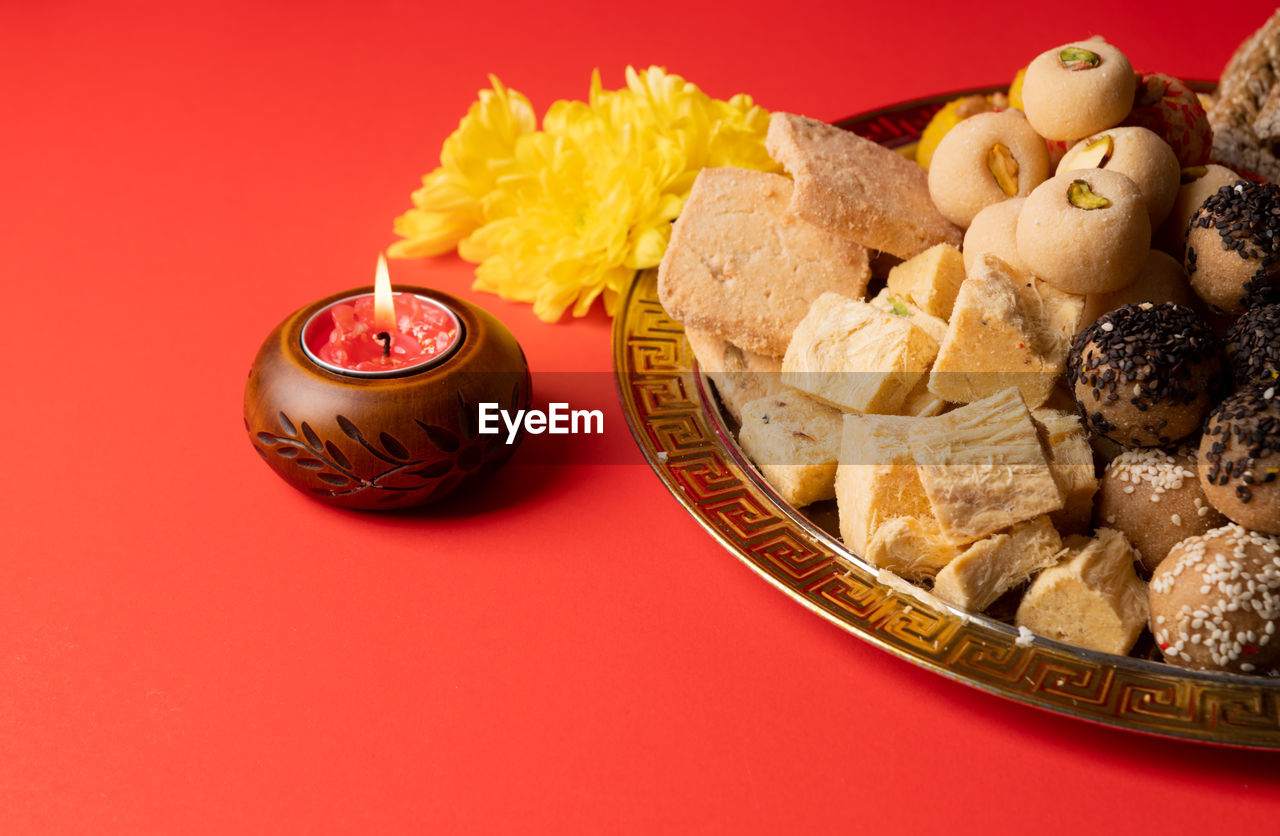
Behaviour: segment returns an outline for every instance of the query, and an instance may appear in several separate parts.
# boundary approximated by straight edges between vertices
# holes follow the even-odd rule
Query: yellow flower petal
[[[708,164],[778,170],[763,146],[769,115],[743,94],[724,101],[712,99],[687,80],[655,66],[640,70],[627,66],[623,89],[605,90],[598,70],[592,72],[586,102],[560,101],[549,107],[538,130],[529,101],[491,77],[492,90],[484,90],[442,148],[439,165],[413,194],[413,207],[395,220],[395,232],[403,239],[392,245],[391,253],[405,258],[436,254],[456,246],[461,257],[477,264],[474,288],[534,304],[534,314],[550,322],[569,310],[582,317],[599,298],[611,316],[636,271],[658,265],[670,238],[671,222],[682,208],[698,172]]]

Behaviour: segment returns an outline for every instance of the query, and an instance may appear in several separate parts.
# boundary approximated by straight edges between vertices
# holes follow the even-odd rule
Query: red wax
[[[427,363],[448,352],[459,340],[459,323],[443,306],[410,293],[394,293],[393,297],[396,323],[395,329],[379,328],[375,322],[373,293],[340,302],[317,315],[318,320],[332,318],[332,328],[323,344],[316,346],[315,354],[322,361],[347,370],[367,372],[399,370]],[[376,337],[384,332],[390,335],[390,352],[384,352],[384,342]]]

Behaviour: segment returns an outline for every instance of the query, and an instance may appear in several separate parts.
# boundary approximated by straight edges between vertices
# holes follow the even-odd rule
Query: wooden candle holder
[[[294,313],[273,330],[257,353],[245,389],[244,420],[251,443],[264,460],[290,485],[320,500],[339,507],[370,510],[405,508],[434,502],[489,476],[512,456],[522,436],[508,445],[505,427],[497,434],[478,433],[478,404],[495,403],[508,412],[530,407],[531,377],[522,350],[509,330],[485,310],[451,295],[417,286],[396,288],[440,302],[454,313],[462,327],[461,344],[437,364],[382,377],[355,376],[325,369],[303,347],[303,329],[316,313],[353,294],[372,292],[372,287],[332,295]]]

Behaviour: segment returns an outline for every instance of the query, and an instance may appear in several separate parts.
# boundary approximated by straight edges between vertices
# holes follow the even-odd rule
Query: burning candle
[[[512,413],[530,407],[531,379],[523,353],[509,330],[484,310],[462,299],[432,289],[412,287],[393,294],[384,258],[379,258],[376,286],[333,295],[296,311],[273,330],[259,350],[246,383],[244,421],[251,443],[267,464],[290,485],[325,503],[355,509],[394,509],[434,502],[485,479],[510,458],[516,447],[509,438],[479,432],[478,409],[484,403]]]
[[[374,292],[354,295],[335,302],[313,314],[303,328],[303,347],[312,360],[331,371],[360,377],[379,377],[405,374],[443,361],[461,343],[463,327],[452,310],[430,297],[408,293],[393,293],[385,257],[379,255],[376,271]]]

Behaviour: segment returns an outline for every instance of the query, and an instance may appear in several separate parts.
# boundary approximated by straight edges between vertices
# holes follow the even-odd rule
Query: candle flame
[[[380,253],[378,258],[375,281],[374,300],[375,328],[379,331],[385,331],[393,334],[398,331],[393,298],[388,269],[385,257]]]

